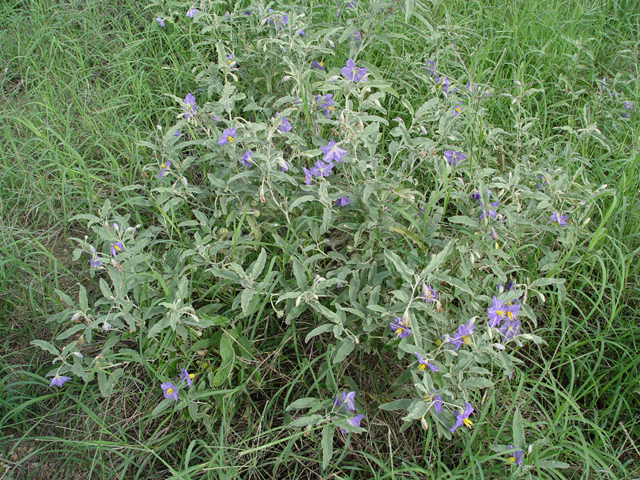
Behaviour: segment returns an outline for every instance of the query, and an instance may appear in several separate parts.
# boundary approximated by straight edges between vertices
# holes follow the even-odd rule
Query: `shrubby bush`
[[[583,241],[593,199],[603,192],[588,185],[580,171],[571,177],[554,165],[560,151],[538,152],[516,165],[505,165],[497,147],[507,134],[485,120],[485,104],[503,96],[469,78],[453,81],[430,58],[415,66],[419,80],[431,86],[432,95],[417,106],[400,97],[381,69],[364,60],[367,46],[386,37],[374,34],[375,6],[345,4],[334,23],[319,22],[302,9],[255,4],[236,12],[214,12],[166,2],[156,28],[199,29],[202,36],[195,92],[175,92],[177,123],[159,127],[154,139],[143,144],[157,161],[148,165],[144,181],[128,188],[137,194],[129,205],[149,213],[147,225],[134,225],[130,213],[105,203],[100,212],[78,215],[94,234],[76,241],[75,259],[86,263],[99,283],[101,297],[90,301],[83,286],[77,302],[59,291],[68,308],[49,319],[70,327],[52,342],[33,342],[55,355],[51,384],[61,386],[72,376],[97,385],[108,396],[129,367],[140,363],[159,388],[155,416],[184,410],[192,420],[211,425],[215,389],[232,388],[238,377],[261,385],[261,372],[251,366],[253,347],[246,333],[274,320],[289,325],[304,319],[304,342],[330,339],[326,352],[333,364],[343,363],[355,354],[382,354],[405,369],[393,383],[397,388],[379,408],[401,412],[405,429],[418,422],[447,439],[472,426],[482,391],[510,378],[521,363],[516,352],[527,342],[539,342],[535,305],[544,302],[547,288],[563,297],[563,280],[554,276],[571,257],[576,243]],[[329,465],[336,428],[346,435],[374,427],[358,404],[359,386],[328,375],[324,389],[290,403],[291,427],[322,431],[323,466]],[[533,445],[526,443],[519,409],[513,421],[513,445],[494,445],[520,467]],[[522,129],[521,148],[534,152],[537,142]],[[388,105],[403,104],[404,112],[391,120]]]

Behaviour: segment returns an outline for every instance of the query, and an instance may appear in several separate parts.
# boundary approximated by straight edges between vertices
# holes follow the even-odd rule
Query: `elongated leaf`
[[[518,406],[514,413],[512,426],[514,443],[518,448],[525,449],[525,438],[522,415]]]
[[[330,462],[331,458],[333,454],[333,439],[335,427],[326,424],[323,428],[322,441],[322,466],[323,470],[327,468]]]
[[[314,407],[320,403],[318,399],[311,397],[306,397],[295,401],[289,405],[286,409],[286,411],[294,410],[299,409],[310,408]]]
[[[290,425],[295,427],[306,426],[316,424],[325,417],[322,416],[324,415],[316,414],[311,415],[299,418],[291,422]]]

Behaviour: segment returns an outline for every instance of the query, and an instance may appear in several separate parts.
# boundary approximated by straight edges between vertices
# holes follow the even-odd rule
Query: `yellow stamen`
[[[189,378],[192,379],[194,378],[194,374],[189,374]]]
[[[161,165],[161,169],[162,169],[166,168],[166,164],[161,164],[160,167]]]
[[[425,365],[421,363],[420,365],[419,363],[418,369],[421,370],[425,370],[426,366]]]
[[[169,395],[171,395],[173,392],[173,388],[170,388],[166,390],[166,394]]]
[[[469,345],[469,337],[464,335],[462,337],[463,342],[467,345]]]
[[[395,332],[398,336],[399,335],[401,334],[403,330],[402,328],[398,328]]]
[[[426,395],[423,397],[425,402],[429,402],[433,400],[434,398],[434,396],[432,395]]]
[[[115,250],[120,251],[120,247],[116,245],[113,246]]]
[[[509,312],[506,312],[507,317],[511,320],[513,320],[513,315],[511,311],[507,311]]]
[[[499,244],[497,241],[495,244],[495,249],[499,249]]]
[[[502,317],[506,316],[504,311],[497,310],[499,311],[496,311],[496,315]]]
[[[323,62],[319,62],[320,67],[321,66],[324,66],[324,63]]]
[[[463,419],[463,424],[469,428],[471,428],[473,424],[468,418],[464,418],[466,419]]]
[[[232,143],[234,142],[234,140],[231,136],[227,136],[227,140]]]
[[[509,457],[508,460],[509,462],[514,463],[516,459],[514,458],[516,457]]]

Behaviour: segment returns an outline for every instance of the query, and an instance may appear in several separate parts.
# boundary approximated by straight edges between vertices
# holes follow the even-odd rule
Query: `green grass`
[[[487,394],[477,409],[476,428],[456,442],[446,442],[417,425],[401,433],[398,415],[376,408],[396,391],[395,353],[375,351],[337,366],[330,365],[323,341],[303,343],[314,322],[304,316],[287,327],[273,315],[266,300],[252,328],[245,332],[253,348],[232,386],[210,393],[214,421],[207,425],[184,418],[150,416],[158,395],[151,364],[126,373],[112,397],[103,399],[92,385],[77,384],[62,391],[48,389],[42,377],[50,369],[50,359],[28,344],[34,338],[52,338],[57,330],[43,321],[61,308],[55,287],[75,297],[80,282],[95,296],[97,284],[72,258],[71,238],[90,234],[72,215],[97,211],[107,200],[128,210],[137,222],[152,221],[157,213],[129,203],[135,193],[122,188],[143,182],[143,167],[155,159],[135,142],[153,137],[157,125],[173,125],[177,108],[167,93],[180,97],[196,88],[193,71],[201,38],[197,31],[159,30],[145,4],[133,0],[13,1],[0,5],[0,301],[1,367],[0,380],[0,458],[17,478],[226,478],[322,478],[319,433],[288,430],[287,404],[334,383],[337,375],[359,384],[371,430],[345,444],[336,439],[334,478],[507,478],[509,470],[489,445],[510,442],[510,420],[517,406],[523,411],[527,434],[550,442],[535,451],[537,464],[552,458],[570,463],[569,470],[532,470],[542,478],[579,479],[640,477],[640,288],[639,124],[621,123],[618,113],[598,91],[596,81],[606,76],[637,109],[640,92],[638,65],[640,9],[636,1],[454,1],[416,2],[409,25],[404,24],[404,4],[388,4],[393,10],[375,18],[366,34],[402,33],[363,52],[363,59],[377,66],[415,109],[433,94],[421,65],[431,57],[462,85],[469,79],[515,97],[514,101],[498,95],[482,100],[485,111],[477,122],[504,130],[491,139],[469,130],[466,145],[481,155],[502,155],[505,167],[554,158],[554,166],[592,185],[608,184],[613,190],[601,196],[587,229],[592,235],[574,248],[556,274],[567,280],[565,302],[553,288],[546,291],[546,304],[537,303],[538,333],[548,343],[521,349],[522,370]],[[524,277],[536,278],[540,253],[537,245],[525,245]],[[596,122],[608,145],[592,135],[575,135],[562,128],[583,129]],[[318,20],[332,21],[335,7],[317,4],[312,9]],[[399,99],[389,99],[389,120],[407,111]],[[286,265],[288,256],[266,244],[276,265]],[[217,290],[203,280],[204,298],[216,298]],[[227,308],[233,299],[219,298]]]

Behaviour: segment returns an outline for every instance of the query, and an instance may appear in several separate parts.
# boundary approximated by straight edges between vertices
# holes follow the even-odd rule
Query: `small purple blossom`
[[[161,169],[158,175],[157,174],[157,178],[162,178],[166,173],[168,169],[171,165],[172,164],[171,160],[167,160],[166,162],[160,165]]]
[[[457,152],[449,150],[443,151],[443,155],[445,159],[450,165],[455,166],[459,163],[465,160],[466,156],[465,154],[461,152]]]
[[[460,104],[456,104],[454,107],[454,117],[458,116],[462,111],[462,106]]]
[[[111,327],[109,323],[104,322],[101,328],[106,333],[110,331]]]
[[[196,110],[196,100],[194,96],[189,92],[184,99],[182,108],[184,115],[185,120],[188,120],[191,116],[195,114]]]
[[[473,322],[471,320],[466,324],[459,326],[458,331],[449,341],[454,345],[454,350],[457,351],[459,347],[463,344],[469,345],[470,336],[473,332],[474,328]]]
[[[235,127],[233,128],[228,128],[224,130],[223,131],[221,137],[217,142],[218,145],[223,145],[234,142],[234,136],[236,135],[236,131]]]
[[[163,390],[164,398],[167,399],[171,399],[177,402],[178,398],[178,391],[174,384],[170,382],[166,382],[161,384],[161,389]]]
[[[281,120],[281,124],[277,127],[279,131],[284,132],[288,132],[292,130],[292,126],[285,116],[283,116]]]
[[[508,340],[519,334],[520,321],[516,320],[511,320],[505,319],[504,321],[498,330],[502,336],[504,341]]]
[[[157,17],[155,20],[159,23],[160,27],[165,28],[165,24],[161,17]]]
[[[98,257],[94,248],[90,247],[92,256],[89,263],[90,263],[90,267],[95,268],[96,268],[102,265],[101,261]]]
[[[304,183],[308,185],[310,185],[312,181],[312,179],[314,175],[311,168],[311,170],[310,170],[304,167],[302,167],[302,169],[305,175]]]
[[[56,375],[56,376],[52,378],[49,387],[56,386],[60,387],[67,381],[71,379],[71,377],[64,376],[60,376]]]
[[[323,63],[315,61],[312,61],[310,65],[312,69],[316,69],[319,70],[324,71],[323,64]]]
[[[557,226],[565,226],[567,225],[566,221],[568,217],[568,215],[562,215],[557,212],[554,211],[550,216],[550,220]]]
[[[187,370],[185,369],[181,369],[180,372],[180,376],[179,374],[180,379],[186,382],[187,384],[187,388],[191,388],[190,387],[194,378],[194,374],[189,374]],[[166,391],[165,394],[166,396]]]
[[[356,30],[357,31],[352,32],[349,37],[352,40],[357,41],[361,40],[361,32]]]
[[[438,299],[438,295],[432,287],[423,284],[421,294],[422,299],[427,303],[432,302]]]
[[[314,176],[319,176],[328,177],[332,170],[333,166],[333,162],[325,162],[322,160],[317,160],[314,166],[310,171],[312,172]]]
[[[326,146],[319,148],[323,154],[323,160],[326,162],[332,162],[334,161],[339,162],[343,162],[343,157],[347,152],[347,151],[339,147],[332,139]]]
[[[454,425],[450,428],[450,432],[454,433],[457,428],[463,426],[471,427],[473,424],[469,419],[470,414],[474,411],[470,403],[466,402],[464,410],[461,414],[454,413],[455,417],[455,421]]]
[[[180,132],[177,128],[174,132],[173,136],[175,137],[179,137],[180,136]]]
[[[252,164],[251,160],[252,150],[249,150],[243,154],[240,160],[243,165],[247,168],[251,168]]]
[[[298,31],[298,35],[303,36],[305,36],[304,30],[302,29]]]
[[[438,372],[438,368],[428,363],[418,352],[414,352],[418,360],[419,366],[418,364],[418,369],[420,370],[424,370],[428,368],[433,372]]]
[[[318,107],[322,110],[326,118],[329,119],[330,117],[330,113],[333,109],[334,102],[332,98],[333,94],[327,94],[323,96],[319,95],[316,96],[316,102],[318,103]]]
[[[435,387],[433,390],[434,394],[432,395],[425,395],[424,397],[424,401],[427,402],[432,402],[432,404],[434,408],[436,414],[440,413],[441,410],[444,402],[438,394],[435,394],[436,390]]]
[[[389,324],[389,328],[401,339],[411,335],[412,331],[401,323],[402,320],[399,316],[395,321]]]
[[[192,7],[186,12],[186,16],[190,18],[193,18],[196,13],[198,13],[199,10],[193,7]]]
[[[337,407],[343,406],[342,407],[347,414],[350,411],[355,411],[355,404],[354,402],[356,394],[354,390],[350,392],[341,392],[339,397],[334,398],[334,406]]]
[[[485,218],[490,218],[495,219],[497,216],[497,211],[494,209],[498,207],[500,202],[497,202],[489,203],[490,208],[486,208],[481,204],[483,203],[479,202],[481,209],[481,214],[479,218],[481,220]]]
[[[627,110],[629,111],[633,111],[633,103],[631,102],[623,101],[622,103],[622,107]]]
[[[233,52],[226,57],[228,65],[231,70],[233,70],[237,68],[237,62],[233,59],[235,58]]]
[[[124,248],[123,242],[119,241],[114,244],[111,244],[110,249],[111,254],[114,258],[117,254],[117,253],[121,252]]]
[[[347,423],[352,426],[356,427],[360,427],[360,423],[361,421],[364,417],[364,415],[360,414],[359,414],[347,420]],[[341,429],[342,433],[346,435],[347,431],[343,429]]]
[[[507,316],[506,311],[507,307],[503,301],[494,296],[492,300],[492,306],[488,308],[487,312],[489,319],[488,327],[494,328],[500,325],[501,321]]]
[[[336,201],[336,205],[339,207],[344,207],[350,204],[349,197],[347,196],[343,196],[345,197],[338,198]]]
[[[511,457],[507,458],[509,462],[514,463],[518,466],[520,466],[522,462],[523,451],[519,449],[513,452]],[[509,450],[514,450],[514,446],[510,444],[509,446]]]
[[[350,2],[346,2],[345,5],[346,8],[354,9],[355,7],[354,2],[352,1]]]
[[[280,164],[280,168],[283,173],[289,170],[289,166],[288,162],[284,161],[282,162],[284,163]]]
[[[367,68],[358,68],[351,58],[347,61],[345,68],[344,66],[341,70],[341,74],[347,79],[352,81],[356,83],[362,80],[365,76],[367,72]]]

